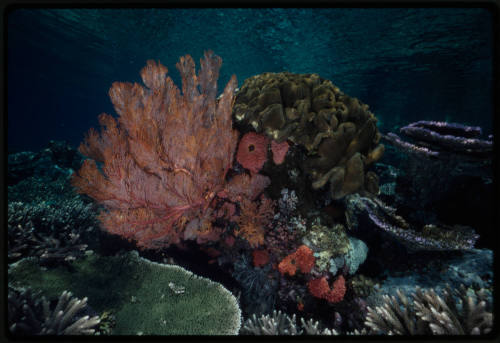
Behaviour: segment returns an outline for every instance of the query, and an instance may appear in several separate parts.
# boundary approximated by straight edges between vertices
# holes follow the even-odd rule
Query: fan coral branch
[[[222,59],[209,50],[201,61],[201,70],[195,75],[195,63],[189,55],[182,57],[176,65],[182,77],[182,95],[170,77],[166,77],[167,67],[150,60],[140,72],[144,85],[115,82],[108,93],[119,116],[118,121],[106,114],[100,114],[99,119],[102,129],[100,135],[94,130],[90,130],[79,151],[94,160],[86,160],[79,172],[73,176],[73,184],[79,192],[87,194],[106,207],[99,217],[103,227],[108,231],[136,241],[140,247],[155,248],[178,242],[187,223],[196,218],[203,219],[212,214],[207,212],[216,194],[224,188],[226,174],[232,163],[237,140],[237,131],[232,129],[231,113],[236,83],[235,75],[229,81],[220,99],[216,102],[217,80]],[[103,163],[99,167],[95,161]]]

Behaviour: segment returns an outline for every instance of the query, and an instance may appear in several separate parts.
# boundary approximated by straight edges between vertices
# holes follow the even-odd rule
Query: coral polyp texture
[[[304,168],[311,177],[313,189],[319,189],[329,182],[333,198],[338,199],[348,194],[365,189],[366,167],[382,157],[384,147],[379,142],[381,136],[376,127],[377,120],[366,104],[345,94],[330,81],[322,78],[317,74],[295,74],[283,72],[281,73],[266,73],[247,78],[237,94],[233,114],[237,126],[265,134],[278,143],[289,141],[304,147],[307,155]],[[378,186],[367,187],[378,193]],[[368,182],[374,182],[372,177]]]

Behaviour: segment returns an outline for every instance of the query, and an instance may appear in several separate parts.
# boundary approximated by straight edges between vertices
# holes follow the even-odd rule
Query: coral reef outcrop
[[[330,81],[322,78],[316,74],[295,74],[283,72],[281,73],[265,73],[248,78],[237,94],[233,111],[234,122],[243,130],[254,130],[259,133],[264,133],[269,137],[278,142],[288,141],[304,147],[307,156],[303,164],[304,170],[311,176],[313,189],[319,189],[329,182],[333,199],[339,199],[349,194],[365,189],[377,193],[376,177],[366,175],[366,167],[381,158],[384,148],[379,142],[381,136],[376,127],[377,120],[366,104],[345,94]]]

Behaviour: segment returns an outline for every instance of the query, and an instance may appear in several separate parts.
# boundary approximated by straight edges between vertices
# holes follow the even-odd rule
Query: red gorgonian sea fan
[[[269,140],[266,136],[253,132],[249,132],[244,135],[240,140],[237,152],[236,158],[239,163],[245,168],[249,170],[253,173],[258,173],[262,168],[267,159],[267,152]]]
[[[237,81],[234,75],[228,83],[221,98],[217,101],[217,81],[222,60],[210,51],[205,53],[197,76],[195,72],[195,64],[190,55],[182,56],[176,66],[182,76],[182,94],[170,77],[166,77],[167,67],[150,60],[140,72],[144,85],[120,82],[113,83],[109,94],[115,109],[119,116],[117,120],[106,114],[100,114],[99,119],[102,128],[100,134],[91,129],[78,150],[92,159],[86,159],[81,169],[73,177],[72,182],[79,192],[86,194],[104,206],[105,210],[100,213],[99,217],[102,227],[109,232],[137,242],[138,246],[148,248],[160,248],[181,241],[186,226],[193,221],[206,232],[211,229],[213,206],[215,195],[224,189],[226,173],[231,166],[238,136],[237,131],[232,129],[231,113]]]

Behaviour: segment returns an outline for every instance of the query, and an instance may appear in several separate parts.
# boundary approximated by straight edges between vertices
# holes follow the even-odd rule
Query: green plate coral
[[[49,299],[56,298],[64,290],[69,290],[78,297],[88,297],[88,303],[96,312],[111,311],[115,316],[117,321],[112,334],[121,335],[237,335],[241,324],[241,312],[236,298],[220,284],[194,274],[178,266],[155,263],[142,258],[135,251],[118,256],[110,257],[91,255],[72,264],[73,270],[63,267],[42,271],[34,259],[26,258],[10,266],[9,271],[9,283],[18,286],[28,286],[34,289],[39,289]]]

